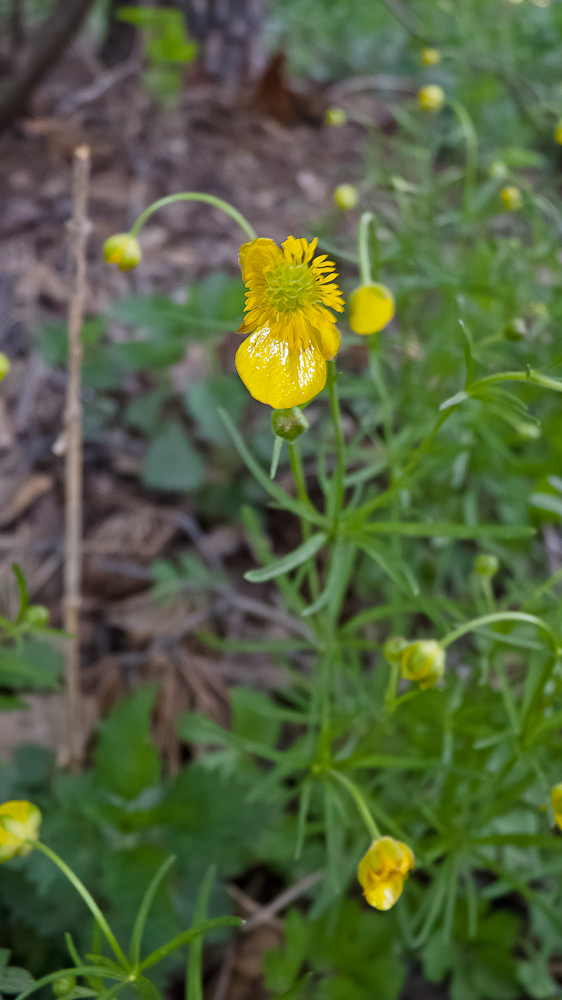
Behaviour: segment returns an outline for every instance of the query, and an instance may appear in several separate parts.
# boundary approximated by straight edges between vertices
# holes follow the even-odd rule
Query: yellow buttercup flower
[[[327,110],[324,117],[325,124],[335,127],[343,126],[347,121],[347,115],[344,109],[336,107],[334,107]]]
[[[554,135],[554,139],[556,143],[562,145],[562,118],[557,123],[555,128]]]
[[[425,689],[433,686],[440,680],[444,673],[446,659],[444,650],[436,640],[419,640],[406,645],[402,652],[401,659],[401,671],[402,677],[411,681],[419,682],[420,689]]]
[[[132,269],[142,260],[142,254],[137,238],[129,233],[124,234],[117,234],[107,239],[104,243],[103,248],[104,258],[106,263],[116,263],[120,271],[127,271]]]
[[[0,380],[2,380],[8,373],[11,367],[10,362],[6,355],[0,352]]]
[[[41,814],[38,808],[25,800],[7,801],[0,805],[0,864],[16,855],[27,855],[33,849],[28,840],[37,840],[41,819]]]
[[[341,184],[336,187],[334,191],[334,201],[337,207],[343,210],[353,209],[356,205],[359,197],[357,188],[350,184]]]
[[[500,193],[500,197],[504,207],[508,211],[514,211],[519,210],[522,206],[522,196],[519,188],[513,186],[503,187]]]
[[[551,795],[551,800],[555,821],[559,828],[562,829],[562,783],[558,783],[552,788]]]
[[[334,280],[337,276],[334,265],[324,254],[314,258],[317,240],[310,241],[289,236],[280,248],[269,238],[258,238],[241,246],[240,265],[247,290],[244,322],[238,332],[250,334],[236,352],[236,366],[240,377],[253,397],[276,409],[286,409],[309,401],[323,389],[327,378],[326,361],[335,357],[339,348],[340,339],[331,310],[343,311],[343,296]]]
[[[445,102],[446,96],[444,91],[439,85],[426,85],[419,90],[418,95],[418,104],[421,109],[427,111],[439,111]]]
[[[404,882],[410,870],[414,870],[415,862],[413,853],[407,845],[389,836],[384,836],[374,841],[358,865],[358,879],[363,889],[364,896],[370,905],[380,910],[386,911],[392,907],[402,893]]]
[[[420,60],[423,66],[430,67],[439,63],[441,59],[441,54],[439,50],[435,48],[424,48],[420,55]]]
[[[354,332],[361,335],[373,334],[382,330],[393,318],[395,311],[395,304],[393,294],[385,285],[379,284],[361,285],[352,292],[349,301],[349,324]]]

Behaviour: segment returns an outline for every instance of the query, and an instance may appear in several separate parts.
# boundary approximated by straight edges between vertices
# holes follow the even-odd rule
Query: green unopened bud
[[[55,997],[63,998],[72,992],[76,987],[76,978],[73,976],[64,976],[55,981],[52,985],[52,989]]]
[[[475,557],[474,564],[474,572],[479,576],[490,579],[499,571],[499,561],[495,555],[487,553],[480,553]]]
[[[309,429],[309,421],[301,410],[297,406],[290,408],[273,410],[272,415],[272,430],[276,436],[288,442],[292,442]]]
[[[408,646],[408,641],[402,637],[391,637],[386,642],[383,648],[384,654],[389,663],[393,666],[401,663],[403,650]]]
[[[117,234],[106,240],[103,246],[103,252],[106,263],[116,263],[120,271],[127,271],[132,269],[142,260],[142,252],[137,238],[129,233],[124,234]]]
[[[324,119],[325,123],[330,126],[343,126],[347,121],[347,114],[342,108],[334,107],[335,108],[330,108],[326,111]]]
[[[44,627],[48,624],[49,618],[49,613],[46,607],[39,605],[30,605],[26,611],[26,622],[30,625],[36,627]]]
[[[495,161],[490,164],[488,170],[488,174],[491,179],[504,179],[508,176],[509,170],[505,163],[501,161]]]
[[[541,436],[542,432],[541,427],[538,423],[533,423],[529,421],[519,421],[514,425],[518,436],[524,440],[538,440]]]
[[[421,689],[432,687],[443,677],[445,666],[445,652],[439,643],[435,640],[419,640],[407,645],[402,652],[401,663],[401,669],[402,677],[409,680],[419,682]]]
[[[6,355],[0,352],[0,380],[2,380],[8,373],[11,367],[10,362]]]
[[[358,191],[352,184],[341,184],[335,188],[333,197],[336,206],[343,210],[348,210],[352,209],[357,205],[358,199]]]
[[[524,338],[526,333],[526,328],[525,319],[518,317],[510,319],[505,325],[504,330],[504,335],[507,340],[514,341],[518,341]]]

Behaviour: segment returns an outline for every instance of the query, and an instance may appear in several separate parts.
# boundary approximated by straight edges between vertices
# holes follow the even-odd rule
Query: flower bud
[[[385,911],[390,909],[401,895],[405,881],[410,871],[414,869],[415,861],[413,853],[407,845],[389,836],[384,836],[373,841],[369,849],[360,862],[358,868],[358,880],[362,887],[367,903],[377,909]]]
[[[493,554],[485,553],[480,553],[475,557],[473,567],[475,573],[481,577],[490,579],[499,571],[499,560]]]
[[[424,48],[420,55],[420,61],[423,66],[427,67],[431,67],[438,64],[441,59],[441,52],[436,48]]]
[[[401,673],[403,678],[418,682],[422,690],[433,686],[444,676],[445,662],[445,652],[436,640],[418,640],[407,645],[403,651],[401,661]]]
[[[8,373],[11,367],[10,362],[6,355],[0,352],[0,380],[2,380]]]
[[[504,331],[504,335],[507,340],[514,341],[522,340],[525,336],[526,332],[526,327],[525,320],[520,317],[514,317],[505,324]]]
[[[104,242],[103,249],[104,258],[106,263],[116,263],[120,271],[128,271],[134,268],[142,259],[142,252],[137,238],[129,233],[124,234],[117,234],[109,238]]]
[[[554,135],[554,139],[557,144],[562,145],[562,118],[557,123],[555,128]]]
[[[73,992],[76,987],[76,977],[68,975],[56,980],[52,985],[52,989],[55,996],[60,998],[64,997]]]
[[[326,125],[339,127],[347,123],[347,115],[344,109],[336,107],[327,109],[324,119]]]
[[[440,110],[445,102],[446,97],[444,90],[438,85],[426,85],[420,89],[417,96],[418,100],[418,104],[421,109],[425,111],[436,112]]]
[[[358,191],[353,185],[347,184],[342,184],[335,188],[333,197],[336,206],[343,210],[353,209],[356,205],[358,200]]]
[[[392,666],[401,664],[402,654],[404,650],[409,644],[405,638],[401,637],[391,637],[386,642],[383,648],[384,654],[387,660]]]
[[[39,628],[44,627],[48,624],[49,618],[49,613],[46,607],[39,605],[32,605],[27,608],[25,616],[27,624]]]
[[[551,802],[554,813],[555,822],[562,831],[562,783],[558,783],[552,788],[551,795]]]
[[[521,209],[523,202],[521,192],[516,186],[507,186],[502,189],[500,193],[500,198],[506,211],[516,211]]]
[[[531,440],[538,440],[541,436],[542,432],[541,427],[539,424],[526,421],[518,421],[514,426],[518,436],[524,440],[530,441]]]
[[[41,820],[41,814],[38,808],[29,802],[16,800],[6,802],[0,805],[0,863],[10,859],[16,855],[28,855],[32,849],[32,845],[28,841],[37,839]]]
[[[305,414],[296,406],[288,409],[277,409],[272,411],[272,429],[275,435],[290,443],[309,429],[309,422]]]
[[[353,331],[361,336],[380,332],[392,319],[395,312],[395,303],[391,290],[381,284],[361,285],[353,291],[349,299],[349,323]]]
[[[491,179],[503,179],[507,177],[509,172],[506,164],[502,161],[495,161],[490,164],[488,170],[488,174]]]

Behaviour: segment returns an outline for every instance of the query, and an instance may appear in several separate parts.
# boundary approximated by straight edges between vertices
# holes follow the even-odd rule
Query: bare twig
[[[74,164],[73,215],[70,225],[72,250],[75,266],[74,287],[69,310],[69,351],[65,422],[67,446],[65,491],[66,495],[66,517],[64,583],[64,625],[71,638],[67,649],[66,676],[69,721],[68,730],[69,762],[75,766],[79,764],[81,749],[81,717],[79,663],[80,650],[78,629],[79,623],[81,572],[82,496],[82,436],[81,381],[82,345],[81,338],[86,290],[86,270],[87,210],[90,164],[90,150],[86,145],[75,149]]]
[[[330,102],[334,103],[356,93],[370,90],[412,94],[416,93],[418,86],[414,79],[387,74],[372,74],[351,77],[338,82],[328,88],[327,93]]]
[[[57,107],[57,114],[63,117],[67,117],[71,115],[79,108],[86,104],[94,101],[103,95],[114,85],[121,82],[131,76],[136,75],[140,72],[141,66],[140,62],[136,59],[123,66],[118,67],[101,74],[89,85],[73,93],[66,95]]]
[[[319,882],[325,877],[325,873],[322,869],[309,875],[305,876],[278,896],[270,903],[256,911],[242,927],[241,929],[243,933],[248,933],[254,930],[259,926],[265,923],[269,923],[276,914],[285,908],[301,895]]]

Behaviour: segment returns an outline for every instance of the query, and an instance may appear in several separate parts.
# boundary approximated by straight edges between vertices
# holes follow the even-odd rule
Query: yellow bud
[[[439,85],[426,85],[419,90],[418,95],[418,104],[421,109],[427,111],[436,112],[440,110],[445,102],[446,96],[444,91]]]
[[[343,126],[347,121],[347,113],[341,108],[333,107],[335,108],[330,108],[326,111],[324,119],[325,123],[330,126]]]
[[[424,48],[420,55],[421,64],[426,67],[430,67],[439,63],[441,59],[441,54],[439,50],[435,48]]]
[[[120,271],[127,271],[132,269],[142,260],[142,254],[137,238],[129,233],[124,234],[117,234],[107,239],[104,244],[103,249],[104,258],[106,263],[117,264]]]
[[[360,862],[358,868],[358,879],[368,904],[380,910],[386,911],[392,907],[402,893],[404,882],[410,870],[414,869],[415,861],[413,853],[407,845],[389,836],[385,836],[373,841],[369,849]]]
[[[11,367],[10,362],[6,355],[0,352],[0,380],[2,380],[8,373]]]
[[[28,841],[37,839],[41,820],[41,814],[38,808],[32,804],[24,801],[9,801],[0,805],[0,864],[16,855],[28,855],[32,848]]]
[[[334,195],[333,196],[336,206],[343,210],[353,209],[356,205],[358,200],[358,191],[353,185],[347,184],[340,184],[334,191]]]
[[[516,211],[521,209],[523,203],[520,189],[514,186],[503,187],[500,193],[500,198],[506,211]]]
[[[559,828],[562,829],[562,783],[558,783],[552,788],[551,795],[551,800],[555,821]]]
[[[425,689],[433,686],[443,677],[445,666],[445,652],[436,640],[418,640],[407,645],[403,651],[401,662],[401,671],[402,677],[411,681],[419,682],[420,688]]]
[[[562,118],[557,123],[555,128],[554,135],[554,139],[556,143],[562,145]]]
[[[391,291],[385,286],[381,284],[361,285],[353,291],[349,299],[349,323],[353,331],[361,336],[380,332],[392,319],[395,312],[395,302]]]

